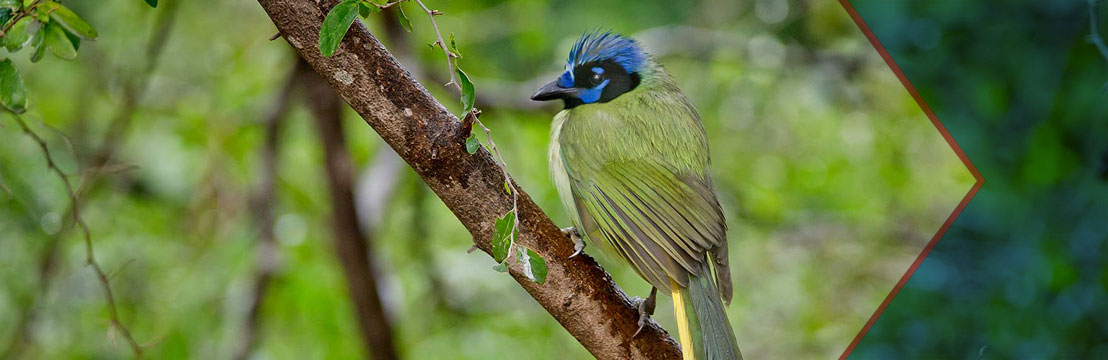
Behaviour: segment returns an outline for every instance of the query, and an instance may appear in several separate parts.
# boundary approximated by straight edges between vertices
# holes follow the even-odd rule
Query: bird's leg
[[[639,327],[632,337],[637,336],[645,326],[646,322],[654,313],[656,304],[657,288],[653,287],[647,299],[643,300],[636,297],[638,301],[639,318],[637,323]]]
[[[580,232],[576,228],[571,226],[572,227],[568,227],[560,229],[562,233],[571,239],[574,243],[574,248],[575,252],[568,258],[573,258],[581,253],[585,247],[585,244],[582,238]]]

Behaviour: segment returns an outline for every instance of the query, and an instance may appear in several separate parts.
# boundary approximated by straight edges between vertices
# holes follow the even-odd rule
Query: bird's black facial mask
[[[608,102],[629,91],[633,90],[641,81],[640,75],[636,72],[630,73],[619,64],[611,59],[589,62],[575,66],[571,71],[566,71],[559,79],[543,86],[531,96],[532,100],[543,101],[560,99],[564,101],[566,110],[584,104]]]

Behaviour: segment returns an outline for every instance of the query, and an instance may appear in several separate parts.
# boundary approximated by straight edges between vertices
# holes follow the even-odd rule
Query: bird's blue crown
[[[635,40],[609,31],[603,32],[595,31],[583,34],[572,47],[566,65],[565,71],[559,79],[559,84],[565,87],[572,87],[574,83],[574,71],[576,66],[598,61],[611,60],[618,64],[629,74],[638,72],[646,61],[646,55]]]

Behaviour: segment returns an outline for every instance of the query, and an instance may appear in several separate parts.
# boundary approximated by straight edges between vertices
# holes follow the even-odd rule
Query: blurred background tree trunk
[[[304,86],[308,106],[313,114],[324,151],[324,159],[331,200],[334,243],[335,252],[343,267],[351,299],[355,307],[365,344],[373,359],[382,360],[397,359],[397,354],[392,337],[392,331],[380,297],[372,242],[359,225],[359,218],[354,201],[353,168],[342,127],[343,103],[329,86],[304,63],[297,66],[304,69],[300,83]]]

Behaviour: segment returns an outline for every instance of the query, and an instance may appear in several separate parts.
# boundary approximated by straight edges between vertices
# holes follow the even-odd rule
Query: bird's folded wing
[[[683,286],[687,285],[689,275],[698,276],[707,250],[725,243],[725,225],[721,209],[716,201],[709,182],[705,177],[677,174],[667,166],[645,160],[610,162],[595,172],[591,179],[575,179],[574,190],[578,203],[578,208],[591,218],[586,224],[588,233],[598,233],[646,279],[659,289],[669,290],[670,278]]]

